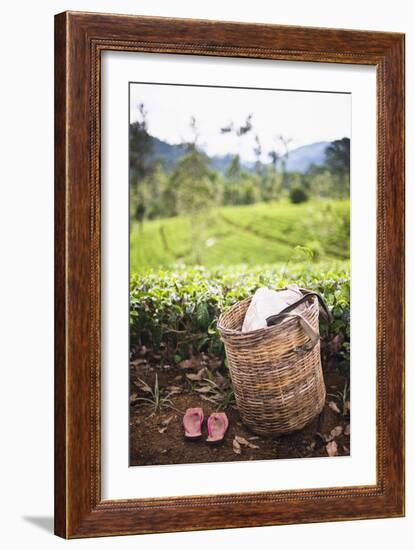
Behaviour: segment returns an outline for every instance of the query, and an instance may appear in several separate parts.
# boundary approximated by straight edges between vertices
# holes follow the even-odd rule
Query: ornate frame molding
[[[404,291],[404,35],[399,34],[172,19],[65,12],[55,17],[55,263],[55,533],[65,538],[323,521],[401,516],[404,512],[404,329],[403,313]],[[100,91],[101,53],[105,50],[114,50],[375,65],[377,70],[378,179],[377,190],[377,484],[370,486],[222,495],[107,501],[101,501],[101,478],[100,305]],[[385,375],[386,364],[390,377]]]

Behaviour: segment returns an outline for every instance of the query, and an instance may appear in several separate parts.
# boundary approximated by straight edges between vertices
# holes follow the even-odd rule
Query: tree
[[[282,182],[277,172],[277,166],[280,156],[277,150],[272,150],[268,152],[268,156],[271,160],[271,164],[267,171],[266,177],[263,183],[264,192],[263,193],[264,200],[273,200],[278,199],[281,191]]]
[[[129,143],[129,147],[130,155],[129,159],[130,169],[130,184],[136,185],[137,181],[147,175],[151,168],[151,164],[148,160],[152,150],[152,141],[147,129],[147,112],[142,102],[138,107],[140,118],[141,119],[130,124]]]
[[[261,194],[260,190],[261,180],[259,174],[248,174],[244,173],[242,177],[238,183],[238,204],[252,204],[258,202],[261,198]]]
[[[236,131],[236,132],[238,136],[242,136],[248,133],[252,130],[252,121],[253,115],[249,114],[244,124],[239,127]]]
[[[333,175],[327,168],[325,165],[321,166],[311,165],[304,177],[311,194],[320,198],[328,198],[335,197],[337,193],[336,186]]]
[[[180,159],[177,163],[172,176],[172,180],[176,190],[177,204],[178,212],[192,216],[202,212],[211,205],[212,197],[212,187],[210,183],[207,157],[203,153],[195,149]]]
[[[177,210],[179,214],[182,214],[189,217],[192,257],[195,263],[202,263],[201,255],[202,251],[203,233],[208,221],[208,216],[210,208],[214,201],[214,187],[210,179],[210,174],[208,166],[208,157],[197,147],[198,131],[195,118],[192,117],[190,123],[193,135],[192,141],[187,144],[188,150],[187,154],[177,162],[172,177],[172,185],[175,190]]]
[[[262,193],[262,200],[267,201],[271,201],[280,199],[282,184],[282,179],[281,174],[276,171],[275,166],[272,164],[266,168],[264,176],[261,183]]]
[[[270,151],[269,151],[268,155],[271,160],[271,164],[273,167],[275,172],[277,168],[277,164],[280,157],[277,151],[276,150],[272,150]]]
[[[223,198],[225,204],[238,204],[238,183],[241,177],[242,171],[240,162],[240,158],[238,154],[233,156],[231,161],[225,171],[226,180],[224,183],[224,189]]]
[[[142,224],[148,206],[145,201],[146,193],[141,187],[145,178],[154,170],[154,164],[151,159],[152,145],[151,137],[148,133],[147,128],[147,112],[143,103],[138,105],[140,120],[130,124],[129,133],[129,179],[131,198],[131,202],[135,201],[131,210],[132,216]]]
[[[245,172],[242,170],[239,153],[233,156],[233,157],[225,173],[227,180],[224,184],[223,200],[225,204],[246,204],[254,201],[254,197],[258,196],[258,187],[255,183],[246,181],[242,182],[242,178],[246,176]],[[252,118],[253,114],[249,114],[241,125],[236,125],[232,122],[220,129],[222,134],[232,133],[239,138],[248,135],[253,129]],[[255,144],[254,153],[256,157],[256,171],[258,175],[260,171],[260,158],[262,151],[259,137],[255,135]]]
[[[241,168],[240,159],[239,155],[235,155],[232,159],[227,168],[226,169],[225,174],[227,178],[232,179],[237,179],[240,177],[241,173]]]
[[[343,197],[349,195],[350,189],[350,139],[345,137],[341,139],[334,141],[327,147],[325,152],[326,158],[325,157],[327,167],[332,173],[337,180],[338,186],[338,195]]]
[[[282,153],[280,155],[281,166],[282,178],[282,185],[285,189],[287,186],[287,178],[286,165],[288,160],[289,154],[289,145],[293,139],[285,137],[281,133],[277,139],[282,149]]]
[[[255,141],[254,154],[256,158],[255,166],[255,170],[258,175],[261,175],[262,166],[261,163],[262,147],[259,136],[255,134]]]
[[[306,202],[309,198],[308,194],[304,188],[296,185],[291,188],[290,193],[290,199],[293,204],[299,204],[303,202]]]

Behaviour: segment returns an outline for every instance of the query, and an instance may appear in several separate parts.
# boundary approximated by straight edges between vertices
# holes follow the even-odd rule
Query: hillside
[[[305,173],[310,167],[313,164],[317,166],[323,165],[325,161],[325,151],[331,142],[326,141],[322,141],[297,148],[290,152],[286,165],[286,170],[290,172],[296,172]]]
[[[305,173],[312,164],[319,166],[324,164],[325,160],[325,150],[331,143],[327,141],[323,141],[303,146],[292,150],[289,155],[286,165],[286,171]],[[170,144],[155,137],[151,136],[152,144],[152,159],[162,159],[167,170],[171,170],[174,165],[186,152],[186,144]],[[222,156],[215,156],[209,157],[209,162],[211,169],[224,173],[232,160],[233,156],[229,154]],[[242,163],[243,168],[248,172],[255,170],[255,163]]]
[[[349,256],[349,201],[326,201],[311,201],[297,205],[284,201],[215,209],[198,231],[197,254],[198,262],[207,266],[241,264],[253,265],[295,261],[313,258],[313,261],[330,260],[347,260]],[[184,216],[145,221],[141,229],[137,222],[131,226],[130,252],[130,263],[132,272],[144,270],[148,268],[169,268],[179,263],[188,264],[196,263],[194,257],[195,243],[192,247],[190,219]],[[295,247],[306,247],[301,250]]]

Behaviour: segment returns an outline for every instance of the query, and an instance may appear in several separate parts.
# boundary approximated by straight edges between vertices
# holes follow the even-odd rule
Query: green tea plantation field
[[[183,215],[165,219],[147,220],[141,225],[134,221],[131,226],[130,247],[130,267],[132,273],[144,272],[149,268],[168,268],[179,265],[190,265],[199,264],[207,266],[244,264],[253,265],[305,260],[316,262],[331,260],[347,260],[349,256],[349,218],[350,204],[348,200],[318,200],[314,199],[300,204],[293,204],[286,200],[270,203],[258,203],[251,205],[213,208],[197,219]]]

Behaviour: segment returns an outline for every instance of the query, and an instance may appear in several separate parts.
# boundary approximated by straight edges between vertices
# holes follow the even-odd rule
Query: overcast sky
[[[132,123],[140,118],[138,106],[143,103],[148,114],[148,130],[150,134],[171,144],[177,144],[191,139],[192,134],[189,124],[192,115],[196,118],[199,135],[199,145],[210,155],[239,154],[244,161],[254,161],[255,134],[259,136],[263,152],[262,159],[266,161],[269,150],[276,149],[282,151],[277,139],[278,135],[291,139],[290,150],[300,146],[320,141],[328,141],[351,136],[351,96],[347,94],[320,92],[239,89],[150,84],[130,84],[130,118]],[[242,126],[250,113],[252,116],[253,131],[240,138],[233,133],[221,134],[220,129],[232,123],[236,126]]]

